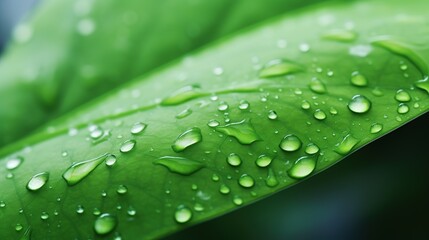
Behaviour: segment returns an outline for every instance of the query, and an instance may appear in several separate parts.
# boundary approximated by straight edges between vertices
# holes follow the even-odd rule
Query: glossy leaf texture
[[[66,234],[79,239],[121,236],[125,239],[153,239],[231,211],[288,187],[329,167],[361,147],[426,112],[429,106],[427,71],[429,35],[428,22],[423,0],[411,2],[379,0],[344,4],[324,5],[278,18],[202,50],[103,97],[57,122],[42,132],[1,150],[2,160],[0,187],[3,206],[0,210],[1,218],[9,220],[0,226],[0,238],[30,236],[37,238],[58,238]]]
[[[123,2],[108,0],[68,0],[62,1],[44,0],[34,15],[19,25],[14,32],[14,37],[0,63],[0,94],[4,100],[0,102],[0,118],[3,122],[0,126],[0,145],[9,144],[39,127],[48,120],[57,117],[115,87],[207,43],[267,18],[302,7],[314,0],[301,1],[295,0],[282,1],[278,0],[234,1],[179,1],[170,0],[162,1],[153,0],[145,1],[135,0]],[[31,116],[32,120],[28,122],[27,117]]]

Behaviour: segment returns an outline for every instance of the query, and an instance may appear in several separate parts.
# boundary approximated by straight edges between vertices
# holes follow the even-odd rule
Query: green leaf
[[[361,147],[427,111],[429,107],[429,98],[426,90],[429,34],[428,21],[423,0],[411,2],[379,0],[335,5],[321,5],[308,10],[279,18],[202,50],[103,97],[51,125],[47,130],[1,150],[5,167],[0,168],[1,174],[7,177],[0,180],[3,201],[5,205],[0,211],[2,219],[9,219],[7,223],[0,225],[0,238],[21,237],[28,228],[34,238],[59,238],[65,234],[78,238],[91,238],[120,235],[125,239],[153,239],[225,213],[286,188],[327,168]],[[26,187],[31,178],[45,184],[35,191],[29,191]],[[98,157],[105,158],[107,152],[115,157],[104,163]],[[72,187],[67,184],[67,179],[78,179]],[[277,46],[279,40],[287,41],[287,47]],[[24,226],[21,231],[15,231],[16,223]],[[300,65],[303,71],[289,71]],[[387,43],[380,43],[379,39],[388,39]],[[273,60],[282,66],[273,65]]]
[[[137,0],[122,2],[111,0],[100,1],[84,0],[67,0],[61,1],[45,0],[34,16],[17,27],[12,41],[0,63],[0,95],[8,101],[0,101],[0,118],[3,122],[0,126],[0,146],[4,145],[24,136],[50,119],[57,117],[115,87],[207,43],[267,18],[302,7],[315,0],[277,0],[235,1],[233,5],[228,1],[180,1],[168,0],[161,3],[156,0],[143,1]],[[28,121],[27,116],[31,116],[32,120]]]

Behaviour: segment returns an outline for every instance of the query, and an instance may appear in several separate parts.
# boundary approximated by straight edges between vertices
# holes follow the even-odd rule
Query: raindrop
[[[360,140],[357,139],[350,134],[348,134],[342,139],[340,143],[336,144],[336,148],[333,150],[339,154],[344,155],[348,154],[359,142]]]
[[[374,134],[376,133],[378,133],[383,129],[383,125],[378,123],[375,123],[371,125],[370,129],[370,133]]]
[[[400,103],[397,109],[397,112],[400,114],[405,114],[409,112],[409,107],[408,105],[404,103]]]
[[[322,35],[322,38],[326,39],[331,40],[342,42],[349,42],[354,41],[357,37],[357,33],[353,31],[341,29],[334,29],[327,32]]]
[[[332,107],[331,106],[329,111],[331,115],[337,115],[338,114],[338,110],[336,108]]]
[[[105,160],[108,155],[107,153],[92,159],[72,164],[64,173],[62,176],[66,180],[67,184],[71,186],[76,184],[86,177],[87,176],[101,163]]]
[[[23,229],[23,226],[22,225],[18,223],[18,224],[15,225],[15,229],[18,233],[19,232]]]
[[[135,216],[137,212],[136,211],[132,206],[129,206],[127,210],[127,214],[130,216]]]
[[[223,133],[227,135],[235,138],[242,144],[250,144],[256,141],[260,140],[260,138],[257,134],[251,123],[249,119],[247,119],[241,120],[243,121],[227,124],[224,126],[219,126],[214,129],[217,131]]]
[[[224,71],[222,67],[216,67],[213,69],[213,73],[218,76],[222,75]]]
[[[281,59],[276,59],[270,61],[263,67],[259,73],[259,77],[262,78],[269,78],[281,76],[295,73],[300,72],[304,70],[303,67],[295,63]]]
[[[310,104],[307,100],[303,100],[301,105],[302,109],[306,110],[310,108]]]
[[[0,208],[4,208],[6,205],[7,204],[3,201],[0,201]]]
[[[243,202],[242,198],[236,195],[236,196],[233,197],[233,203],[238,206],[242,205],[243,203]]]
[[[121,144],[120,148],[120,152],[125,153],[127,153],[131,151],[135,147],[136,143],[136,141],[134,140],[127,140]]]
[[[268,174],[266,179],[265,181],[266,185],[270,187],[274,187],[278,185],[279,183],[275,175],[274,171],[270,168],[268,170]]]
[[[276,112],[277,111],[271,110],[268,112],[268,118],[272,120],[278,119],[277,118],[278,116]]]
[[[124,185],[119,185],[116,191],[119,195],[123,195],[127,193],[128,192],[128,188]]]
[[[235,153],[231,153],[227,158],[227,163],[232,166],[237,166],[241,165],[242,161],[240,157],[236,154]]]
[[[246,110],[248,109],[250,105],[248,101],[244,100],[241,100],[239,105],[239,109],[242,110]]]
[[[219,126],[221,124],[216,120],[213,119],[209,121],[207,125],[210,127],[214,128],[215,127]]]
[[[224,111],[228,110],[229,106],[226,102],[222,101],[221,101],[218,106],[218,110],[220,111]]]
[[[164,156],[153,162],[156,164],[164,166],[171,172],[180,174],[185,175],[190,175],[194,173],[204,167],[204,164],[198,161],[192,160],[182,157],[168,156]]]
[[[82,205],[78,205],[76,209],[76,213],[79,214],[83,214],[84,212],[84,207]]]
[[[146,124],[141,122],[138,122],[134,124],[131,128],[131,133],[134,134],[139,134],[143,131],[144,131],[147,126]]]
[[[102,213],[101,212],[98,208],[94,208],[93,210],[93,214],[94,216],[98,216]]]
[[[49,173],[47,172],[42,172],[35,175],[31,178],[27,184],[27,189],[31,191],[36,191],[43,187],[49,179]]]
[[[350,80],[351,84],[358,87],[364,87],[368,85],[368,81],[366,77],[358,72],[356,71],[352,73]]]
[[[284,137],[280,143],[279,147],[283,150],[289,152],[297,151],[301,146],[302,144],[301,140],[295,135],[291,134],[289,134]]]
[[[23,161],[23,158],[18,156],[16,157],[14,157],[10,159],[6,162],[6,169],[11,170],[13,170],[19,167]]]
[[[310,143],[306,146],[305,151],[306,153],[310,155],[312,155],[318,153],[320,149],[319,148],[316,144],[312,143]]]
[[[317,93],[321,94],[326,93],[327,90],[325,84],[323,82],[316,78],[312,78],[309,85],[310,90],[316,93]]]
[[[369,45],[356,45],[349,48],[349,54],[353,56],[361,57],[365,57],[369,55],[372,52],[373,48]]]
[[[199,203],[195,203],[194,206],[194,208],[193,209],[198,212],[200,212],[204,210],[204,209],[203,205]]]
[[[293,178],[300,179],[306,177],[311,174],[314,170],[316,166],[317,158],[317,156],[303,156],[296,160],[293,165],[288,171],[288,175]]]
[[[117,158],[115,155],[111,154],[110,154],[106,157],[105,162],[106,166],[111,167],[116,164]]]
[[[97,139],[104,135],[102,134],[104,133],[103,129],[96,125],[92,125],[89,127],[90,133],[90,137],[95,140],[96,139]]]
[[[402,89],[400,89],[396,92],[395,97],[395,99],[400,102],[409,102],[411,99],[411,97],[409,93]]]
[[[255,183],[253,177],[251,177],[251,176],[247,174],[242,174],[244,175],[241,175],[238,181],[239,185],[245,188],[249,188],[253,187]]]
[[[192,114],[192,110],[190,108],[186,108],[175,116],[178,119],[182,119]]]
[[[168,97],[162,100],[161,105],[177,105],[188,101],[205,95],[206,94],[202,93],[200,87],[197,85],[189,85],[180,89],[173,93]]]
[[[316,109],[313,115],[315,119],[319,120],[323,120],[326,119],[327,115],[326,114],[323,110],[320,109]]]
[[[178,136],[172,146],[172,149],[176,152],[181,152],[183,151],[190,146],[200,142],[202,141],[201,129],[194,127],[187,130]]]
[[[103,213],[95,220],[94,225],[94,229],[97,234],[101,235],[105,235],[113,231],[117,224],[117,220],[116,217],[108,213]]]
[[[174,217],[176,221],[176,222],[181,223],[185,223],[189,221],[192,217],[192,213],[191,209],[190,209],[184,205],[179,205],[176,210],[175,215],[174,213]]]
[[[371,107],[371,101],[367,98],[365,96],[359,95],[354,95],[351,100],[348,104],[348,107],[352,112],[357,113],[365,113],[369,111]]]
[[[222,184],[219,189],[219,191],[220,193],[225,195],[230,193],[230,189],[227,185],[223,184]]]
[[[259,156],[256,160],[256,162],[255,162],[258,167],[266,167],[270,165],[273,159],[273,158],[267,155],[263,154]]]
[[[43,220],[47,220],[49,218],[49,214],[46,212],[42,212],[41,216],[39,217]]]
[[[215,174],[213,174],[211,179],[215,182],[218,182],[220,179],[218,175],[214,173]]]

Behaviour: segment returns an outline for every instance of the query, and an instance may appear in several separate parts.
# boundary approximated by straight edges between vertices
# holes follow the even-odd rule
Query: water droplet
[[[312,143],[310,143],[306,146],[305,151],[306,153],[310,155],[312,155],[318,153],[320,149],[319,148],[316,144]]]
[[[118,194],[123,195],[127,193],[128,192],[128,188],[124,185],[119,185],[116,191]]]
[[[107,153],[92,159],[80,162],[73,164],[66,170],[62,176],[66,180],[67,184],[71,186],[76,184],[86,177],[87,176],[101,163],[105,160],[108,155]]]
[[[273,158],[267,155],[263,154],[261,155],[257,158],[255,163],[256,163],[257,166],[262,167],[266,167],[270,165],[273,159]]]
[[[96,125],[92,125],[89,127],[90,133],[90,137],[95,140],[96,139],[101,138],[99,137],[103,136],[104,130],[100,127]]]
[[[128,140],[124,142],[123,142],[121,146],[120,147],[120,152],[125,153],[127,153],[131,151],[135,147],[136,143],[136,141],[134,140]]]
[[[325,39],[343,42],[349,42],[354,41],[357,37],[357,33],[353,31],[341,29],[333,29],[323,34],[322,37]]]
[[[200,212],[204,210],[204,209],[203,205],[199,203],[195,203],[194,206],[194,210],[198,212]]]
[[[130,216],[135,216],[137,212],[132,206],[129,206],[127,210],[127,214]]]
[[[295,63],[281,59],[277,59],[270,61],[264,66],[259,73],[259,77],[262,78],[269,78],[281,76],[295,73],[300,72],[304,70],[303,67]]]
[[[395,99],[400,102],[407,102],[411,100],[411,95],[410,97],[409,93],[402,89],[401,89],[397,91],[395,95]]]
[[[190,108],[186,108],[175,116],[178,119],[182,119],[192,114],[192,110]]]
[[[94,31],[96,27],[95,23],[92,19],[88,18],[84,18],[79,21],[77,25],[77,30],[81,35],[86,36],[91,35]]]
[[[222,75],[224,71],[222,67],[216,67],[213,69],[213,73],[218,76]]]
[[[94,229],[97,234],[101,235],[105,235],[113,231],[115,228],[117,224],[117,220],[116,217],[108,213],[104,213],[97,217],[97,218],[94,223]]]
[[[47,220],[49,218],[49,214],[46,212],[42,212],[41,216],[39,217],[43,220]]]
[[[296,160],[293,165],[288,171],[288,175],[293,178],[300,179],[306,177],[311,174],[314,170],[316,166],[317,158],[317,156],[303,156]]]
[[[231,123],[224,126],[219,126],[215,128],[217,132],[218,131],[227,135],[235,138],[242,144],[250,144],[256,141],[260,140],[260,138],[257,134],[251,123],[249,119],[246,119],[239,122]]]
[[[355,138],[350,134],[349,134],[345,136],[340,143],[336,144],[336,148],[333,150],[339,154],[344,155],[348,154],[359,142],[361,140],[359,140]]]
[[[310,104],[307,100],[303,100],[301,105],[302,109],[306,110],[310,108]]]
[[[156,164],[164,166],[171,172],[180,174],[185,175],[190,175],[194,173],[204,167],[204,164],[198,161],[192,160],[185,158],[181,157],[169,156],[164,156],[155,161],[154,164]]]
[[[356,45],[349,48],[349,54],[353,56],[362,57],[366,57],[372,52],[373,48],[369,45]]]
[[[383,129],[383,125],[378,123],[375,123],[371,125],[370,129],[370,133],[374,134],[376,133],[378,133]]]
[[[397,112],[400,114],[405,114],[409,112],[409,107],[408,105],[404,103],[400,103],[397,109]]]
[[[313,115],[315,119],[319,120],[323,120],[326,119],[327,115],[326,114],[323,110],[320,109],[316,109]]]
[[[289,134],[284,137],[280,143],[279,147],[283,150],[289,152],[297,151],[301,146],[302,144],[301,140],[295,135],[291,134]]]
[[[242,205],[243,203],[243,202],[242,198],[236,195],[236,196],[233,197],[233,203],[238,206]]]
[[[111,154],[110,154],[106,157],[105,162],[106,166],[111,167],[116,164],[117,158],[115,155]]]
[[[175,215],[174,213],[174,217],[176,221],[176,222],[181,223],[185,223],[189,221],[192,217],[192,213],[191,209],[190,209],[184,205],[179,205],[176,210]]]
[[[373,95],[379,97],[384,95],[384,94],[381,90],[381,89],[377,87],[375,88],[371,91]]]
[[[234,153],[232,153],[227,157],[227,161],[229,165],[233,166],[237,166],[241,165],[242,161],[240,157],[236,154]]]
[[[215,173],[213,174],[211,179],[213,180],[211,181],[218,182],[220,179],[220,177],[216,174]]]
[[[321,94],[326,93],[327,90],[325,84],[318,79],[316,78],[312,78],[309,85],[310,90],[314,91],[313,92]]]
[[[226,111],[229,107],[229,106],[226,102],[222,101],[221,101],[218,106],[218,110],[221,111]]]
[[[268,174],[266,179],[265,181],[266,185],[270,187],[274,187],[278,185],[279,183],[275,175],[274,171],[270,168],[268,170]]]
[[[98,208],[94,208],[93,210],[93,214],[94,216],[98,216],[102,213],[101,212]]]
[[[255,183],[253,177],[251,177],[251,176],[247,174],[242,174],[244,175],[241,175],[238,181],[239,185],[245,188],[249,188],[253,187]]]
[[[333,108],[335,107],[330,107],[330,110],[329,111],[331,115],[337,115],[338,113],[337,109]]]
[[[19,232],[23,229],[23,226],[22,225],[18,223],[18,224],[15,225],[15,229],[18,233]]]
[[[82,205],[78,205],[76,209],[76,213],[79,214],[83,214],[84,212],[84,207]]]
[[[31,178],[27,184],[27,189],[31,191],[36,191],[43,187],[49,179],[49,173],[47,172],[42,172],[35,175]]]
[[[277,114],[274,110],[270,110],[268,113],[268,118],[272,120],[273,120],[277,119],[278,115]]]
[[[416,87],[421,89],[427,92],[428,94],[429,92],[429,78],[427,75],[424,79],[417,81],[414,83]]]
[[[352,73],[350,80],[351,84],[358,87],[364,87],[368,85],[368,81],[366,77],[358,72],[356,71]]]
[[[306,43],[301,43],[299,46],[299,50],[304,53],[308,52],[310,49],[310,45]]]
[[[202,93],[200,87],[197,85],[189,85],[180,89],[173,93],[168,97],[164,98],[161,103],[161,105],[177,105],[188,101],[205,95],[206,94]]]
[[[11,170],[13,170],[19,167],[23,161],[23,158],[18,156],[16,157],[14,157],[10,159],[6,162],[6,169]]]
[[[4,208],[6,205],[7,204],[3,201],[0,201],[0,208]]]
[[[227,185],[223,184],[222,184],[219,189],[219,192],[223,194],[225,194],[225,195],[230,193],[230,189]]]
[[[146,124],[141,122],[138,122],[134,124],[131,128],[131,133],[134,134],[139,134],[143,131],[144,131],[147,126]]]
[[[354,95],[351,100],[348,104],[348,107],[352,112],[357,113],[365,113],[369,111],[371,107],[371,101],[367,98],[365,96],[359,95]]]
[[[239,109],[242,110],[246,110],[248,109],[250,105],[248,101],[244,100],[241,100],[239,105]]]
[[[201,129],[194,127],[187,130],[178,136],[172,146],[172,149],[176,152],[181,152],[183,151],[190,146],[191,146],[202,141]]]

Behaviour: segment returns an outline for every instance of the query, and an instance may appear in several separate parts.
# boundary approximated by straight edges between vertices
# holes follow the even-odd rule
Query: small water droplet
[[[117,160],[117,157],[115,155],[111,154],[110,154],[106,157],[105,162],[106,166],[111,167],[115,165]]]
[[[301,105],[302,109],[306,110],[310,108],[310,104],[307,100],[303,100]]]
[[[204,167],[204,164],[198,161],[187,159],[189,158],[170,156],[164,156],[153,162],[156,164],[164,166],[171,172],[180,174],[185,175],[190,175],[194,173]]]
[[[331,115],[337,115],[338,113],[337,109],[333,107],[332,108],[331,106],[329,111]]]
[[[6,205],[7,204],[3,201],[0,201],[0,208],[4,208]]]
[[[313,115],[315,119],[319,120],[323,120],[326,119],[327,115],[326,114],[323,110],[320,109],[316,109]]]
[[[299,50],[304,53],[309,52],[310,48],[310,45],[306,43],[301,43],[299,46]]]
[[[247,174],[242,174],[244,175],[241,175],[238,181],[239,185],[245,188],[250,188],[254,186],[255,182],[253,178],[252,176],[251,178],[251,176]]]
[[[276,176],[275,175],[274,171],[270,168],[268,170],[268,174],[266,179],[265,182],[268,187],[274,187],[278,185],[279,183]]]
[[[271,61],[270,61],[260,70],[259,75],[260,78],[269,78],[287,75],[303,71],[303,67],[293,62],[282,59],[276,59]]]
[[[104,213],[97,217],[97,218],[94,223],[94,229],[97,234],[101,235],[105,235],[113,231],[115,228],[117,224],[117,220],[116,217],[108,213]]]
[[[35,175],[31,178],[27,184],[27,189],[31,191],[36,191],[43,187],[47,182],[49,179],[49,173],[47,172],[42,172]]]
[[[314,170],[316,166],[317,158],[317,156],[303,156],[296,160],[293,165],[288,171],[288,175],[293,178],[300,179],[306,177],[311,174]]]
[[[192,114],[192,110],[189,108],[187,108],[177,114],[175,117],[178,119],[182,119]]]
[[[246,110],[248,109],[250,105],[248,101],[244,100],[241,100],[239,105],[239,109],[242,110]]]
[[[146,124],[141,122],[138,122],[134,124],[131,128],[131,133],[134,134],[139,134],[146,129],[147,125]]]
[[[325,84],[323,82],[316,78],[312,78],[309,85],[310,90],[316,93],[317,93],[321,94],[326,93],[327,90]]]
[[[224,111],[228,110],[229,106],[226,102],[222,101],[221,101],[218,106],[218,110],[220,111]]]
[[[371,91],[373,95],[379,97],[384,95],[384,94],[381,90],[381,89],[377,87],[375,88]]]
[[[271,110],[268,112],[268,118],[272,120],[278,119],[277,118],[278,116],[276,112],[277,111]]]
[[[411,97],[409,93],[402,89],[400,89],[396,92],[395,97],[395,99],[400,102],[409,102],[411,99]]]
[[[312,155],[318,153],[320,149],[319,148],[316,144],[312,143],[310,143],[306,146],[305,151],[306,153],[310,155]]]
[[[348,104],[348,107],[352,112],[357,113],[365,113],[369,111],[371,107],[371,101],[367,98],[365,96],[359,95],[354,95],[351,100]]]
[[[84,212],[84,207],[82,205],[78,205],[76,209],[76,213],[79,214],[83,214]]]
[[[232,166],[237,166],[241,165],[242,161],[240,157],[236,154],[235,153],[231,153],[227,158],[227,163]]]
[[[15,230],[18,232],[22,231],[23,227],[22,225],[18,223],[18,224],[15,225]]]
[[[348,134],[342,139],[340,143],[336,144],[336,148],[333,150],[339,154],[344,155],[348,154],[359,142],[360,140],[357,139],[350,134]]]
[[[66,170],[62,176],[66,180],[67,184],[71,186],[76,184],[91,173],[97,166],[105,160],[108,155],[107,153],[92,159],[80,162],[73,164]]]
[[[408,105],[404,103],[400,103],[397,109],[397,112],[400,114],[405,114],[409,112],[409,107]]]
[[[243,203],[243,202],[242,198],[236,195],[236,196],[233,197],[233,203],[238,206],[242,205]]]
[[[260,138],[253,127],[249,119],[244,119],[243,121],[231,123],[224,126],[220,126],[216,127],[216,131],[223,133],[227,135],[235,138],[242,144],[250,144],[256,141],[260,140]]]
[[[350,42],[356,40],[357,36],[357,33],[353,31],[349,30],[341,29],[333,29],[327,32],[322,35],[322,38],[330,40],[338,41],[343,42]]]
[[[213,180],[211,181],[218,182],[220,179],[220,177],[216,174],[215,173],[213,174],[211,179]]]
[[[188,85],[174,92],[169,96],[163,99],[161,103],[161,105],[177,105],[188,101],[205,95],[201,90],[199,86],[197,85]]]
[[[416,87],[425,91],[428,93],[429,93],[429,78],[427,75],[424,79],[416,81],[414,84]]]
[[[132,206],[129,206],[127,210],[127,214],[130,216],[135,216],[137,212]]]
[[[194,206],[194,208],[193,209],[198,212],[200,212],[204,210],[204,209],[203,205],[199,203],[195,203]]]
[[[374,134],[376,133],[378,133],[383,129],[383,125],[378,123],[375,123],[371,125],[370,129],[370,133]]]
[[[224,71],[222,67],[216,67],[213,69],[213,73],[217,76],[218,76],[222,75]]]
[[[18,156],[16,157],[14,157],[10,159],[6,162],[6,169],[11,170],[13,170],[19,167],[23,161],[23,158]]]
[[[301,140],[295,135],[291,134],[289,134],[284,137],[280,143],[279,147],[283,150],[289,152],[297,151],[301,146],[302,144]]]
[[[123,195],[127,193],[128,192],[128,188],[124,185],[119,185],[116,191],[119,195]]]
[[[49,214],[46,212],[42,212],[41,216],[39,217],[43,220],[47,220],[49,218]]]
[[[219,126],[221,124],[216,120],[213,119],[209,121],[207,125],[210,127],[214,128],[215,127]]]
[[[136,141],[134,140],[127,140],[121,144],[120,148],[120,152],[125,153],[127,153],[134,149],[135,145],[136,145]]]
[[[94,216],[98,216],[102,213],[101,212],[98,208],[94,208],[93,210],[93,214]]]
[[[356,71],[352,73],[350,80],[351,84],[358,87],[364,87],[368,85],[368,81],[366,77],[357,71]]]
[[[176,221],[176,222],[181,223],[185,223],[189,221],[192,217],[192,213],[191,209],[190,209],[184,205],[179,205],[176,210],[175,215],[174,213],[174,217]]]
[[[255,162],[258,167],[266,167],[270,165],[273,159],[273,158],[267,155],[263,154],[259,156],[256,160],[256,162]]]
[[[222,184],[219,189],[219,191],[220,193],[225,195],[230,193],[230,189],[227,185],[223,184]]]
[[[200,128],[194,127],[187,130],[178,136],[172,146],[172,149],[176,152],[180,152],[184,151],[187,148],[193,145],[202,141],[202,137]]]

